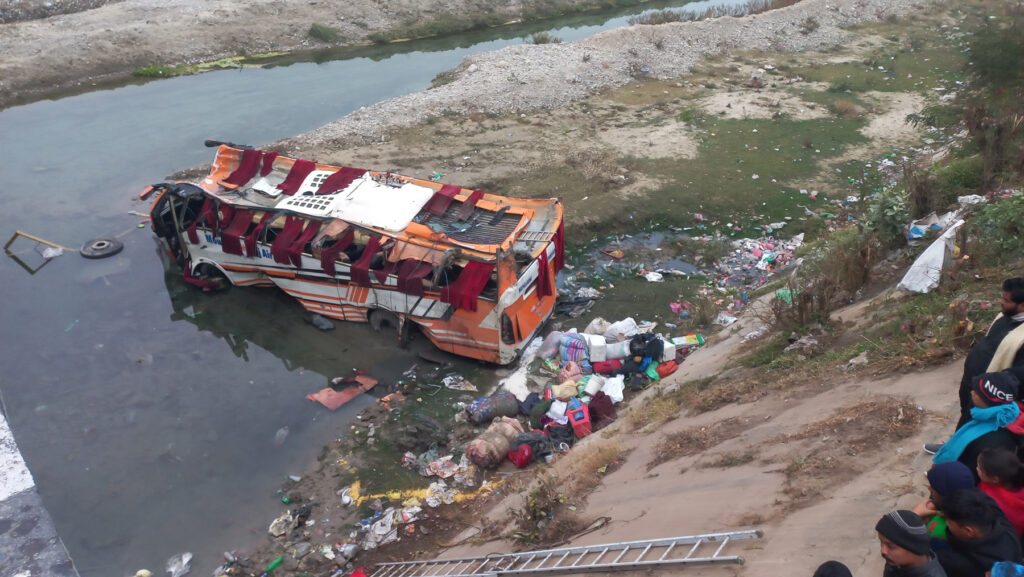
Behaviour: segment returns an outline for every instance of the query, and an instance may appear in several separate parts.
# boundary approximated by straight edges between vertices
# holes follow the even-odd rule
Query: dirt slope
[[[881,574],[882,565],[873,528],[879,516],[895,507],[910,507],[924,496],[923,473],[930,465],[929,456],[921,451],[921,444],[947,436],[955,421],[956,387],[962,364],[958,361],[923,372],[874,378],[855,374],[769,396],[754,403],[732,404],[697,416],[683,416],[651,433],[627,432],[620,425],[617,434],[623,445],[634,449],[589,497],[586,508],[577,512],[586,521],[606,516],[613,520],[605,527],[568,543],[572,546],[754,528],[763,530],[765,539],[740,544],[729,550],[746,558],[745,566],[687,567],[686,575],[745,575],[763,577],[810,575],[819,563],[838,558],[859,575]],[[714,374],[743,347],[739,334],[726,329],[718,336],[724,340],[692,355],[678,373],[646,395],[648,399],[674,382]],[[649,467],[664,441],[688,429],[715,430],[721,442],[704,451]],[[444,557],[481,555],[508,547],[501,542],[459,547],[445,552]],[[520,505],[511,499],[491,513],[482,525],[502,524],[508,510]],[[606,432],[586,438],[574,451],[605,441]],[[731,466],[730,457],[752,453],[751,461]],[[891,437],[894,426],[913,433],[901,438]],[[642,399],[636,399],[630,409],[644,411]],[[648,574],[675,574],[670,569]]]

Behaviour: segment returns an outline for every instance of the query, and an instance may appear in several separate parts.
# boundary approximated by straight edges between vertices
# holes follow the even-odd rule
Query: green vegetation
[[[173,77],[190,73],[186,68],[182,67],[154,66],[149,66],[137,69],[132,71],[132,75],[136,77],[147,78],[166,78]]]
[[[531,37],[531,43],[537,45],[562,43],[561,39],[547,32],[539,32],[533,34]]]
[[[312,39],[329,44],[339,44],[347,42],[347,39],[341,34],[340,30],[333,27],[317,23],[313,23],[307,32],[307,36]]]

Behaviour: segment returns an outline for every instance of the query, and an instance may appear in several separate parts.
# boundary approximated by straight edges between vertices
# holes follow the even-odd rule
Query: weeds
[[[532,34],[531,39],[531,43],[536,45],[551,44],[557,44],[562,42],[561,39],[545,31]]]
[[[512,512],[516,529],[513,538],[522,543],[548,542],[566,533],[572,533],[584,525],[576,516],[569,513],[570,503],[583,503],[587,497],[600,483],[604,475],[608,473],[613,465],[620,464],[624,449],[619,441],[613,438],[598,444],[588,444],[576,447],[560,459],[558,466],[561,471],[570,471],[568,475],[560,477],[549,472],[539,475],[532,488],[524,497],[523,507]]]
[[[339,30],[330,26],[316,23],[312,24],[307,32],[307,36],[312,39],[329,44],[335,44],[344,43],[346,40]]]
[[[820,26],[820,24],[816,18],[812,16],[808,16],[800,25],[800,30],[801,34],[808,35],[816,31]]]
[[[149,66],[133,70],[132,75],[136,77],[151,78],[167,78],[185,74],[185,71],[180,68],[164,66]]]
[[[700,465],[703,468],[730,468],[744,465],[753,461],[756,457],[756,453],[752,450],[745,450],[736,452],[724,453],[714,460]]]

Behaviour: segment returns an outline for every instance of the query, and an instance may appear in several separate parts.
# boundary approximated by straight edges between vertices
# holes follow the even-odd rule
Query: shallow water
[[[194,575],[206,575],[220,563],[221,552],[263,540],[268,522],[282,509],[275,491],[288,475],[301,475],[324,444],[337,435],[372,398],[366,395],[333,413],[304,398],[356,366],[387,383],[414,363],[414,353],[398,349],[395,334],[338,322],[336,330],[322,333],[303,321],[302,307],[276,289],[236,289],[210,296],[184,284],[178,271],[166,272],[151,232],[130,211],[146,212],[148,205],[137,200],[138,190],[174,171],[210,161],[212,151],[200,146],[205,137],[260,144],[306,131],[365,105],[427,87],[432,78],[468,54],[523,41],[503,28],[487,38],[476,34],[451,47],[451,40],[405,43],[400,54],[393,48],[339,60],[213,73],[127,86],[0,110],[0,188],[4,201],[3,241],[17,228],[73,248],[94,237],[120,235],[126,248],[118,257],[92,261],[70,251],[30,273],[13,259],[0,258],[0,288],[5,296],[0,331],[0,385],[6,414],[42,496],[82,576],[130,575],[144,567],[161,574],[169,556],[191,550]],[[625,23],[627,15],[608,21],[575,23],[549,31],[567,41]],[[23,239],[14,246],[30,270],[44,262]],[[480,364],[462,360],[457,368],[475,372]],[[275,434],[285,426],[289,435],[276,447]]]

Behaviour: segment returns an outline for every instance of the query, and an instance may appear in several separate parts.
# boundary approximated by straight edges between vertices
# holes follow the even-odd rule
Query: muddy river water
[[[275,491],[286,478],[311,467],[322,445],[346,429],[350,418],[374,399],[365,395],[333,414],[304,397],[326,386],[329,379],[359,367],[384,381],[395,378],[415,361],[415,352],[399,350],[394,334],[339,322],[333,332],[321,332],[303,321],[302,307],[278,291],[242,288],[208,296],[185,284],[178,271],[166,272],[152,235],[130,211],[146,211],[149,205],[135,199],[140,188],[178,170],[210,161],[212,151],[201,147],[205,137],[259,144],[307,131],[364,105],[427,87],[436,74],[457,64],[465,55],[523,41],[534,30],[506,30],[446,41],[406,43],[399,54],[369,51],[339,60],[210,73],[42,101],[0,111],[2,241],[19,229],[73,248],[94,237],[120,235],[126,248],[116,257],[88,261],[72,251],[46,263],[24,239],[15,244],[23,262],[1,258],[0,379],[4,410],[43,498],[82,576],[130,575],[143,566],[159,575],[168,556],[193,551],[193,575],[207,575],[220,561],[222,552],[264,539],[267,522],[281,511]],[[568,41],[626,23],[628,14],[548,25],[553,34]],[[477,363],[458,360],[458,368],[486,387],[493,373]]]

